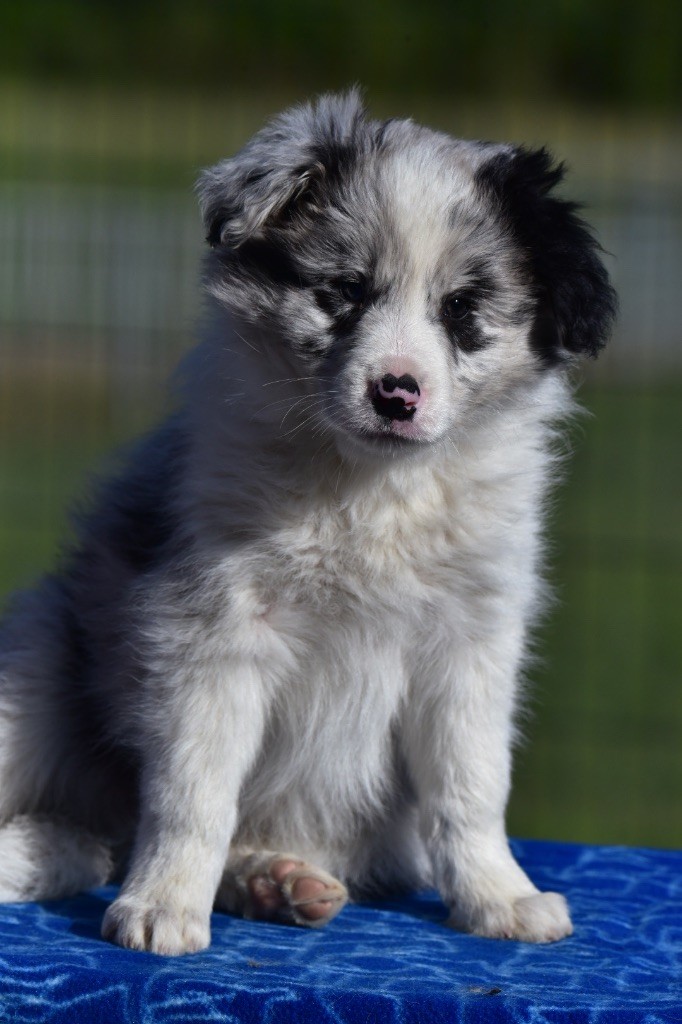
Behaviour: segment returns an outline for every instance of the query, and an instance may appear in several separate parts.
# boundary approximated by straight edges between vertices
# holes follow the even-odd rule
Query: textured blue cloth
[[[204,953],[169,959],[118,949],[99,939],[100,916],[116,890],[111,886],[68,901],[0,907],[0,1021],[66,1024],[173,1024],[221,1022],[264,1024],[434,1024],[438,1022],[492,1022],[620,1024],[682,1022],[682,853],[516,841],[514,850],[538,886],[569,894],[575,925],[575,936],[551,946],[537,946],[463,936],[439,925],[446,911],[432,892],[388,903],[347,907],[324,931],[313,931],[239,920],[214,914],[212,947]]]

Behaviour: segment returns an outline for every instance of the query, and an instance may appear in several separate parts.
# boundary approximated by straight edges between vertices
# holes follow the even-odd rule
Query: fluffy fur
[[[184,366],[178,412],[135,449],[120,476],[102,486],[60,571],[16,599],[2,630],[0,658],[0,899],[57,897],[108,878],[113,861],[127,872],[120,895],[105,915],[104,934],[126,946],[174,954],[207,946],[211,907],[312,925],[326,922],[352,893],[434,883],[451,911],[451,924],[482,935],[551,942],[572,930],[563,897],[539,892],[511,857],[504,830],[519,675],[530,629],[544,603],[539,568],[542,502],[552,475],[554,426],[572,406],[565,373],[577,353],[597,354],[608,333],[615,302],[593,238],[570,204],[553,194],[561,175],[546,152],[455,139],[401,120],[369,121],[355,92],[293,109],[260,132],[237,156],[204,173],[197,187],[207,232],[205,339]]]

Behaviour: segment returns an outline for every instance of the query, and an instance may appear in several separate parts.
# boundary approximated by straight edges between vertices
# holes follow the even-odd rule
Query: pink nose
[[[421,392],[419,385],[415,378],[409,374],[404,374],[398,378],[389,372],[379,380],[374,381],[371,387],[371,400],[376,411],[382,416],[392,420],[407,420],[413,417],[420,402]]]

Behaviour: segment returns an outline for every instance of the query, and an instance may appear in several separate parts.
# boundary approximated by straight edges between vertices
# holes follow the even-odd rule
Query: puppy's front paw
[[[210,944],[210,924],[208,918],[178,904],[149,904],[123,895],[108,907],[103,920],[102,929],[103,937],[123,947],[166,955],[177,955],[202,950]]]
[[[488,904],[478,909],[474,916],[464,919],[454,911],[448,924],[480,936],[495,938],[513,939],[536,943],[549,943],[571,935],[573,929],[565,897],[555,892],[544,892],[522,897],[511,903]]]
[[[518,899],[514,904],[515,932],[514,937],[522,941],[538,943],[545,943],[557,941],[572,934],[573,928],[566,899],[560,894],[552,892],[545,892]]]

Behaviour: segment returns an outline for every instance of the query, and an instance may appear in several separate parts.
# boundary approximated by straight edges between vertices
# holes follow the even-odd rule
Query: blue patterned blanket
[[[259,1024],[396,1024],[519,1022],[526,1024],[659,1024],[682,1021],[682,852],[598,847],[515,841],[513,849],[538,885],[569,894],[576,928],[574,936],[554,946],[535,946],[463,936],[440,926],[445,911],[433,892],[385,903],[348,907],[325,930],[317,932],[214,916],[212,948],[203,953],[172,960],[118,949],[98,938],[102,912],[116,890],[110,886],[68,901],[0,907],[0,1021],[27,1024],[176,1024],[221,1022]]]

